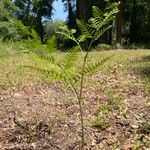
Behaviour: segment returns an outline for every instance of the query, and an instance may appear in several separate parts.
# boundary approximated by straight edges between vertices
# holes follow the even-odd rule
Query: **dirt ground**
[[[80,137],[81,133],[79,115],[79,109],[74,97],[69,90],[65,90],[57,83],[46,84],[42,83],[35,83],[37,84],[32,84],[21,86],[17,88],[11,88],[7,90],[1,90],[0,93],[0,150],[78,150],[80,146]],[[84,108],[84,115],[86,139],[85,148],[87,150],[132,150],[136,149],[145,150],[149,150],[150,139],[149,135],[150,131],[150,94],[138,89],[133,86],[123,89],[115,85],[116,80],[109,79],[109,83],[112,88],[123,95],[124,99],[123,104],[123,110],[125,110],[125,114],[118,115],[117,110],[112,111],[110,115],[104,118],[109,122],[109,126],[103,130],[90,124],[97,117],[98,109],[102,104],[106,104],[108,100],[107,96],[104,94],[103,89],[89,87],[84,89],[84,95],[85,99]]]

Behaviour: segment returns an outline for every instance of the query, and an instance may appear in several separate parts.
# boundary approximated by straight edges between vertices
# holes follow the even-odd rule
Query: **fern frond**
[[[25,66],[23,67],[29,68],[33,70],[41,73],[47,76],[56,80],[60,80],[64,81],[67,80],[66,76],[62,73],[60,73],[53,69],[53,70],[46,69],[33,66]]]
[[[72,77],[68,80],[72,81],[76,82],[75,83],[80,81],[80,80],[83,74],[85,77],[85,75],[93,73],[96,71],[98,71],[96,70],[103,66],[105,62],[106,62],[114,56],[114,55],[107,57],[98,62],[95,62],[97,63],[87,65],[83,70],[77,71],[79,72],[71,76]]]
[[[105,62],[106,62],[111,58],[115,55],[113,55],[108,57],[107,57],[98,62],[95,62],[97,63],[87,65],[84,69],[79,72],[80,74],[84,75],[89,74],[96,71],[98,68],[103,66]]]
[[[98,18],[98,13],[97,11],[97,16],[95,19],[95,17],[90,19],[90,23],[92,27],[98,30],[104,26],[108,24],[115,18],[115,14],[118,13],[118,8],[114,9],[109,12],[107,12],[102,15],[101,14]],[[98,9],[100,9],[94,6],[93,9],[93,14],[95,10],[96,12]]]
[[[103,16],[103,12],[97,7],[96,6],[92,6],[92,14],[94,18],[101,18],[99,17]]]
[[[57,61],[55,57],[51,55],[39,54],[38,53],[38,57],[43,60],[46,61],[47,61],[55,65],[57,65]]]
[[[96,41],[98,38],[99,40],[99,36],[100,38],[105,32],[111,28],[111,25],[107,25],[107,26],[100,30],[99,30],[96,32],[95,33],[93,36],[93,40]]]
[[[76,39],[73,34],[77,31],[74,29],[70,30],[65,26],[61,27],[59,27],[60,31],[55,32],[58,34],[60,34],[73,41],[77,43],[78,43]]]
[[[79,46],[74,46],[76,47],[73,47],[71,51],[68,53],[66,55],[62,61],[62,63],[65,71],[66,70],[71,69],[75,64],[78,58],[79,52],[78,54],[77,47]]]
[[[81,36],[82,35],[87,38],[92,38],[92,36],[88,29],[88,28],[87,24],[82,21],[77,19],[76,21],[79,28],[81,32]]]
[[[58,30],[57,34],[60,34],[73,41],[77,43],[77,42],[74,36],[70,33],[65,33],[62,31],[63,32],[59,31]]]
[[[77,39],[78,43],[84,42],[87,38],[85,35],[80,35]]]

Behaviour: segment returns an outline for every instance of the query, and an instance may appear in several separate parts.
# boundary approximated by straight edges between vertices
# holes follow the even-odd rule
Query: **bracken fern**
[[[80,117],[81,125],[81,129],[82,133],[81,138],[81,150],[84,150],[85,139],[84,134],[84,130],[83,109],[83,90],[84,80],[85,76],[94,72],[101,66],[109,59],[113,56],[110,56],[93,64],[94,63],[88,63],[87,65],[87,59],[93,43],[101,37],[107,30],[111,28],[110,22],[113,20],[118,12],[118,7],[119,3],[111,3],[107,0],[107,5],[105,13],[95,6],[92,7],[93,11],[93,18],[89,19],[88,23],[85,22],[80,20],[77,20],[77,24],[81,34],[77,37],[75,37],[76,30],[74,29],[69,30],[66,26],[60,27],[60,31],[56,33],[60,34],[73,41],[77,44],[77,47],[73,48],[71,51],[66,54],[62,60],[63,61],[58,61],[56,57],[55,57],[51,54],[47,55],[41,54],[38,53],[39,58],[40,58],[49,62],[56,66],[56,67],[60,69],[57,70],[53,68],[49,69],[46,69],[33,66],[25,66],[27,67],[42,73],[53,78],[54,79],[59,80],[66,83],[74,93],[78,101]],[[77,69],[74,69],[79,56],[78,50],[79,52],[79,50],[83,52],[82,45],[81,47],[82,42],[86,41],[87,39],[89,40],[89,44],[86,53],[84,53],[83,62],[81,67]],[[79,87],[77,87],[75,83],[79,82]]]

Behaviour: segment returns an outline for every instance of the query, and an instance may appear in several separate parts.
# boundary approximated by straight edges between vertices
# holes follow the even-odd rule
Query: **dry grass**
[[[11,45],[1,45],[0,60],[0,111],[0,137],[0,149],[36,149],[40,150],[47,149],[75,149],[79,149],[79,143],[80,127],[77,104],[71,92],[66,88],[62,87],[56,82],[52,82],[51,80],[40,74],[24,68],[19,67],[23,65],[35,65],[51,67],[51,64],[41,61],[31,53],[27,53],[27,50],[22,51],[15,45],[9,44]],[[141,148],[145,150],[149,147],[149,123],[150,75],[150,50],[115,50],[113,51],[92,52],[89,59],[89,64],[91,61],[95,62],[109,55],[116,55],[111,59],[101,68],[94,74],[87,77],[86,83],[84,87],[84,96],[85,100],[84,107],[84,118],[86,126],[86,148],[92,150],[109,149],[107,150],[118,149],[139,149]],[[64,54],[64,53],[54,53],[60,60]],[[81,65],[82,53],[77,63],[77,68]],[[20,120],[14,121],[13,119],[16,112]]]
[[[21,66],[29,64],[30,65],[42,66],[42,67],[46,66],[51,67],[51,64],[48,64],[37,59],[35,55],[31,53],[28,53],[25,49],[22,51],[23,47],[14,44],[10,44],[6,45],[2,44],[0,48],[0,79],[1,77],[0,84],[0,88],[7,88],[25,84],[33,82],[41,81],[41,82],[45,81],[45,77],[44,77],[37,73],[27,69],[19,67]],[[111,74],[115,73],[115,70],[119,67],[124,74],[124,76],[128,76],[129,74],[133,74],[137,76],[139,80],[142,79],[143,83],[145,82],[144,86],[145,90],[149,90],[150,86],[150,67],[149,69],[150,61],[150,51],[148,50],[115,50],[113,51],[91,52],[90,58],[89,59],[89,63],[92,62],[96,62],[105,57],[115,54],[115,56],[110,60],[106,63],[102,70],[102,72],[108,74],[112,73]],[[57,53],[54,55],[56,55],[60,58],[65,54],[63,53]],[[77,64],[81,64],[82,59],[82,53]]]

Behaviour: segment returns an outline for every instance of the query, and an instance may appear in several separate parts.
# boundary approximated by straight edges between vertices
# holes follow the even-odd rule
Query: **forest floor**
[[[18,51],[14,52],[13,48],[8,50],[12,54],[1,55],[0,62],[0,150],[78,150],[80,145],[80,137],[81,133],[79,115],[79,110],[78,105],[73,95],[68,88],[58,82],[52,81],[37,73],[30,70],[23,69],[18,67],[19,65],[30,64],[36,65],[38,61],[43,67],[45,62],[40,62],[27,53],[23,53]],[[87,77],[84,88],[84,117],[86,138],[85,149],[90,150],[149,150],[150,146],[150,50],[121,50],[118,51],[92,52],[90,60],[95,62],[100,59],[110,54],[115,54],[114,58],[110,60],[96,73]],[[59,52],[59,56],[64,55]]]

